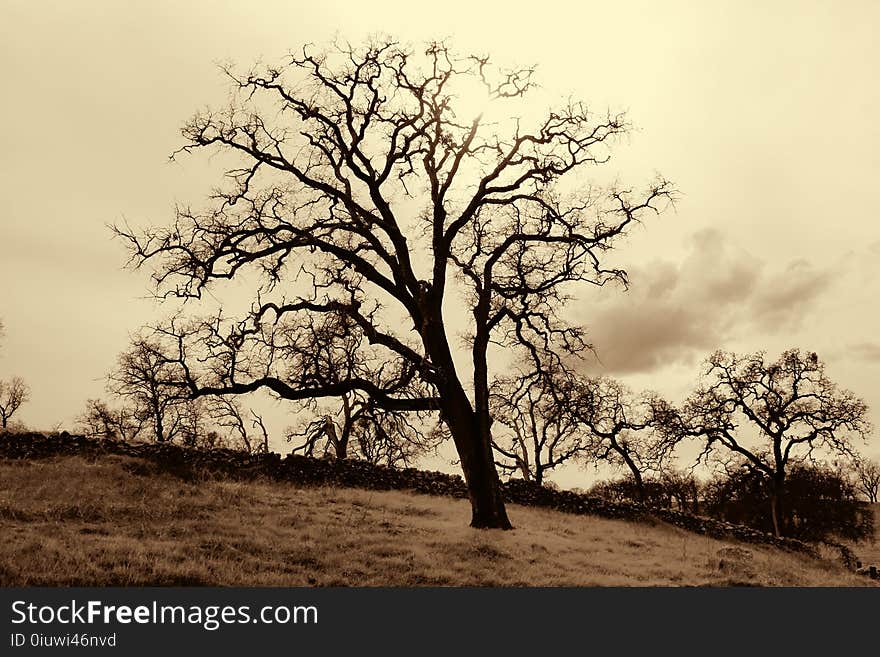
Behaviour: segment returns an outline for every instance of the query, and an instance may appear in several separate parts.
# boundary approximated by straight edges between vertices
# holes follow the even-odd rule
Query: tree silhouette
[[[0,380],[0,428],[7,429],[10,420],[15,412],[25,403],[30,399],[30,388],[22,378],[16,376],[7,381],[5,380]],[[5,326],[2,320],[0,320],[0,341],[5,335]]]
[[[143,413],[139,414],[127,407],[115,408],[108,405],[105,401],[97,399],[89,399],[86,403],[86,408],[77,418],[79,430],[87,437],[128,441],[136,437],[143,428]]]
[[[532,353],[578,351],[585,345],[581,331],[565,323],[560,315],[574,283],[599,285],[626,278],[623,271],[603,265],[602,256],[632,224],[670,200],[672,191],[667,182],[657,181],[640,194],[625,188],[579,190],[568,182],[578,170],[608,161],[610,143],[628,130],[623,115],[593,114],[581,103],[568,102],[529,125],[518,119],[488,121],[467,100],[479,96],[492,105],[521,101],[533,86],[532,69],[500,70],[484,56],[458,56],[440,42],[417,54],[387,39],[357,47],[337,44],[320,53],[306,48],[283,63],[239,75],[227,70],[234,90],[228,110],[199,112],[184,128],[184,153],[204,149],[228,153],[237,162],[227,172],[228,183],[201,212],[181,207],[172,226],[142,231],[114,227],[130,244],[134,264],[155,261],[154,279],[160,296],[199,297],[215,282],[255,275],[262,277],[250,315],[237,321],[218,316],[217,343],[204,345],[204,323],[164,327],[191,395],[232,394],[267,388],[283,399],[337,398],[357,391],[385,411],[438,411],[455,444],[468,487],[474,527],[510,528],[493,457],[489,405],[489,348],[523,348]],[[342,318],[362,332],[371,347],[363,357],[383,359],[388,368],[331,382],[311,368],[295,373],[272,340],[282,338],[288,353],[311,316]],[[470,320],[465,335],[470,352],[466,369],[454,359],[448,316]]]
[[[344,392],[332,400],[309,398],[292,402],[299,417],[303,418],[298,427],[290,428],[287,433],[288,441],[303,441],[292,450],[311,456],[328,454],[340,459],[349,457],[349,446],[354,446],[358,457],[371,462],[392,465],[410,465],[413,459],[430,451],[438,441],[437,431],[428,431],[427,411],[381,408],[370,395],[356,389]],[[302,324],[295,327],[280,323],[281,330],[290,329],[296,340],[288,342],[278,337],[273,338],[273,354],[283,354],[288,360],[287,379],[306,374],[312,381],[327,386],[339,385],[353,378],[375,381],[383,390],[396,390],[398,398],[408,397],[417,399],[431,393],[419,380],[414,369],[404,363],[390,364],[382,352],[371,351],[365,332],[345,315],[321,314],[314,316],[305,316]]]
[[[571,389],[570,374],[557,367],[539,369],[532,367],[495,379],[491,385],[490,404],[496,428],[493,434],[493,446],[499,457],[495,464],[503,471],[512,474],[519,471],[523,479],[543,484],[547,472],[579,456],[588,449],[587,433],[570,412],[568,393]]]
[[[789,349],[774,362],[766,362],[763,352],[744,356],[718,351],[707,359],[706,382],[691,395],[680,410],[666,414],[664,431],[678,439],[697,438],[704,441],[703,458],[714,452],[719,459],[741,459],[767,479],[771,491],[770,502],[773,530],[778,535],[784,535],[786,477],[791,467],[811,458],[817,449],[833,456],[856,457],[851,441],[853,437],[865,438],[870,431],[866,404],[849,391],[839,389],[825,374],[825,367],[815,353]]]
[[[116,420],[115,427],[121,437],[148,434],[151,440],[161,443],[189,436],[188,441],[193,442],[193,431],[198,428],[202,409],[187,403],[191,401],[181,388],[179,376],[174,361],[169,361],[162,351],[162,346],[155,340],[145,337],[137,337],[132,340],[130,347],[118,356],[116,367],[108,374],[108,390],[124,402],[124,410],[113,411],[108,414]],[[102,410],[108,410],[92,403],[91,410],[87,409],[85,419],[99,420],[103,425]]]
[[[217,427],[227,430],[230,437],[227,442],[250,453],[269,453],[269,435],[262,416],[252,409],[246,409],[234,398],[219,396],[209,399],[208,403],[207,414]]]
[[[592,462],[605,462],[617,467],[625,467],[631,475],[640,501],[646,501],[644,475],[650,471],[660,472],[662,464],[674,445],[673,441],[666,440],[663,434],[656,435],[652,429],[657,423],[658,409],[666,410],[667,404],[650,392],[637,397],[626,387],[616,380],[606,377],[576,379],[567,397],[570,413],[585,435],[584,452]]]
[[[8,424],[13,415],[23,404],[29,400],[30,390],[28,386],[21,377],[14,377],[7,381],[0,380],[0,428],[4,429],[8,428]]]
[[[877,503],[880,490],[880,464],[876,461],[863,458],[857,458],[852,468],[853,474],[854,484],[859,493],[863,495],[871,503]]]
[[[417,458],[434,450],[442,438],[442,432],[427,426],[425,418],[411,412],[389,411],[379,408],[367,397],[352,392],[341,396],[338,407],[334,412],[320,413],[287,430],[287,441],[300,443],[291,450],[312,457],[331,457],[343,459],[353,456],[371,463],[399,467],[411,467]]]
[[[874,537],[874,512],[858,499],[858,493],[853,483],[842,470],[819,463],[797,463],[791,465],[786,475],[786,505],[780,508],[779,524],[785,528],[786,535],[800,540],[815,541],[826,540],[831,536],[854,541],[862,541]],[[772,478],[742,457],[729,463],[725,473],[712,479],[704,489],[704,509],[707,514],[730,522],[750,526],[763,531],[774,531],[774,522],[766,501],[773,496]]]

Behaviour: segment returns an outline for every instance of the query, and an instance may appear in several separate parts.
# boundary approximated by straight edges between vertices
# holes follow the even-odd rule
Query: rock
[[[748,562],[752,560],[754,556],[750,550],[737,546],[724,546],[717,551],[717,556],[724,560],[733,561]]]

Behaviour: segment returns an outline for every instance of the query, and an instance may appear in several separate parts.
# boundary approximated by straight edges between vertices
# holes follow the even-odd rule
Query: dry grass
[[[77,457],[17,462],[0,460],[0,585],[103,585],[390,586],[456,585],[521,586],[628,586],[711,585],[816,586],[870,585],[870,580],[852,575],[835,564],[774,550],[709,539],[667,526],[606,520],[514,506],[509,510],[517,529],[507,532],[473,530],[467,527],[468,502],[397,492],[374,492],[352,489],[304,488],[278,482],[211,480],[189,483],[154,471],[148,462],[108,455],[92,463]]]

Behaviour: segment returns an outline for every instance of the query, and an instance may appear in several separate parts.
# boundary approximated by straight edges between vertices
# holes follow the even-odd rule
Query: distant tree
[[[177,425],[176,440],[183,446],[201,449],[227,448],[232,446],[226,434],[222,433],[212,420],[209,409],[212,398],[199,398],[195,399],[187,399],[173,408],[173,415]]]
[[[400,467],[411,467],[415,465],[416,460],[436,451],[439,444],[448,438],[448,430],[435,418],[432,425],[430,419],[411,413],[395,413],[374,407],[358,420],[353,434],[356,440],[358,457],[371,463]]]
[[[200,331],[180,326],[188,357],[184,363],[192,395],[238,394],[266,387],[284,399],[335,398],[358,391],[386,411],[439,411],[456,446],[470,495],[473,527],[510,528],[493,455],[489,404],[490,346],[582,350],[581,332],[563,322],[561,311],[573,285],[623,280],[625,272],[603,265],[602,256],[628,228],[669,201],[673,190],[661,179],[640,193],[618,188],[575,191],[570,174],[607,161],[611,142],[628,131],[622,115],[595,114],[579,103],[568,102],[537,120],[484,120],[480,109],[469,110],[466,99],[480,96],[493,105],[522,98],[533,86],[531,69],[499,70],[484,56],[458,56],[442,43],[431,43],[419,55],[385,39],[358,47],[336,45],[320,53],[307,48],[282,64],[229,75],[236,93],[225,111],[199,113],[184,127],[185,152],[208,148],[232,154],[239,160],[228,173],[229,187],[213,197],[215,203],[203,212],[182,208],[173,226],[138,233],[126,228],[116,232],[130,241],[134,262],[156,261],[157,294],[197,298],[213,283],[255,272],[263,280],[245,330],[220,353],[205,353]],[[275,346],[262,339],[267,320],[318,315],[345,317],[361,329],[389,367],[415,374],[424,392],[417,396],[385,381],[353,375],[335,383],[286,375],[275,368],[286,364],[269,356],[259,375],[229,364],[248,362],[254,350],[273,355]],[[454,302],[471,320],[467,372],[456,365],[446,314]],[[269,294],[294,296],[267,303]]]
[[[222,398],[197,399],[185,399],[175,406],[172,413],[174,430],[163,442],[174,441],[185,446],[206,449],[221,447],[257,452],[267,450],[268,435],[261,416],[252,411],[246,411],[235,401]],[[77,417],[78,429],[83,435],[93,438],[129,441],[139,440],[156,441],[155,424],[150,412],[125,405],[113,407],[103,400],[88,399],[85,411]],[[255,435],[253,429],[260,429],[261,435]],[[250,415],[249,421],[244,420],[246,413]]]
[[[589,489],[588,494],[615,502],[640,502],[652,507],[678,510],[683,512],[696,513],[700,511],[699,498],[702,485],[692,474],[671,470],[656,476],[646,476],[638,483],[631,472],[621,478],[598,482]]]
[[[89,399],[86,403],[86,408],[77,418],[78,427],[80,432],[87,437],[128,441],[134,439],[140,432],[143,427],[143,423],[136,413],[127,408],[112,408],[104,401],[97,399]]]
[[[414,459],[431,451],[439,440],[439,433],[430,429],[430,412],[384,407],[361,389],[341,391],[338,396],[329,398],[309,398],[291,401],[301,422],[287,431],[287,441],[300,443],[292,450],[310,456],[327,455],[344,460],[351,455],[371,462],[389,465],[411,465]],[[344,315],[320,315],[305,318],[304,325],[294,326],[282,320],[275,324],[272,340],[275,354],[282,355],[287,363],[285,373],[288,379],[304,379],[326,387],[340,386],[353,378],[376,382],[382,389],[395,392],[399,398],[417,399],[431,393],[417,378],[415,369],[399,362],[386,362],[382,353],[370,348],[368,335],[361,326]]]
[[[373,463],[398,467],[408,467],[413,465],[416,459],[434,450],[442,438],[442,431],[430,427],[424,418],[414,417],[410,413],[388,412],[372,405],[368,399],[353,395],[343,395],[337,412],[318,413],[295,427],[289,427],[286,435],[288,442],[299,443],[291,451],[312,457],[355,458]]]
[[[130,411],[134,425],[138,426],[141,437],[147,436],[155,442],[171,442],[184,434],[189,435],[189,441],[193,442],[193,432],[201,421],[196,417],[198,408],[189,403],[189,397],[182,388],[180,374],[174,363],[166,358],[159,343],[151,338],[139,337],[133,339],[129,348],[118,356],[116,367],[108,375],[108,389],[121,400]]]
[[[545,473],[579,456],[588,448],[587,434],[570,412],[566,395],[572,386],[571,375],[558,367],[537,368],[524,365],[525,370],[495,379],[491,385],[490,406],[496,429],[493,434],[493,446],[497,455],[496,463],[502,471],[511,474],[519,472],[523,479],[543,485]]]
[[[12,417],[19,408],[30,399],[30,388],[21,377],[14,377],[8,380],[0,380],[0,428],[7,429],[10,427],[9,423]],[[0,320],[0,342],[5,336],[5,326],[2,320]]]
[[[21,377],[14,377],[8,381],[0,380],[0,428],[7,429],[11,418],[14,414],[23,404],[29,400],[30,390],[28,386]]]
[[[257,413],[252,409],[245,410],[241,404],[234,398],[222,396],[210,399],[207,411],[209,416],[217,426],[227,430],[229,446],[241,448],[250,453],[269,453],[269,435],[262,416]]]
[[[644,481],[645,474],[659,471],[673,444],[665,438],[665,434],[654,433],[656,409],[665,407],[665,403],[652,393],[645,393],[637,397],[626,387],[618,381],[605,377],[594,378],[582,377],[576,381],[568,396],[567,406],[572,416],[587,435],[585,459],[594,463],[604,462],[614,466],[626,468],[632,477],[640,499],[646,501],[647,493]]]
[[[159,341],[161,336],[142,335],[132,339],[128,348],[118,356],[116,366],[108,375],[107,389],[119,404],[112,406],[103,400],[88,399],[85,410],[77,418],[80,430],[89,437],[158,442],[176,442],[185,446],[201,448],[229,447],[254,451],[267,444],[268,439],[262,418],[251,411],[250,428],[245,425],[244,410],[237,401],[221,397],[207,397],[193,398],[187,394],[186,385],[176,362],[168,360],[162,351],[166,348]],[[254,428],[259,428],[263,433],[260,446],[255,445]]]
[[[658,482],[666,501],[666,508],[676,508],[683,512],[700,513],[700,497],[703,487],[702,482],[695,477],[693,473],[665,467],[660,474]]]
[[[717,458],[744,459],[765,477],[770,486],[770,506],[773,530],[778,536],[785,533],[786,478],[791,467],[813,457],[819,451],[831,456],[856,457],[851,438],[865,438],[870,430],[866,404],[849,391],[841,390],[826,376],[824,365],[815,353],[791,348],[774,361],[766,362],[763,352],[744,356],[718,351],[707,360],[706,380],[688,399],[680,410],[670,411],[664,417],[664,431],[675,439],[695,438],[703,441],[702,458],[714,452]]]
[[[665,403],[652,393],[635,396],[621,383],[606,377],[586,377],[564,367],[559,360],[536,359],[533,354],[530,365],[508,377],[500,377],[493,382],[491,399],[494,420],[502,428],[496,431],[495,449],[499,456],[498,466],[504,471],[521,473],[524,479],[542,483],[546,472],[568,461],[608,464],[628,469],[641,498],[645,496],[644,474],[658,471],[669,450],[669,443],[652,431],[656,409],[665,408]]]
[[[877,461],[863,458],[859,458],[855,460],[852,470],[854,477],[854,483],[858,491],[871,503],[877,503],[880,490],[880,465]]]

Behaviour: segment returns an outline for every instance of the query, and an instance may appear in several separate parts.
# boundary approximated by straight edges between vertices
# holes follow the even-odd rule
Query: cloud
[[[611,374],[646,373],[671,364],[691,364],[723,345],[731,336],[755,333],[776,333],[796,330],[834,280],[829,271],[821,270],[804,260],[796,260],[774,267],[730,243],[721,231],[705,230],[688,239],[686,257],[679,264],[664,259],[630,269],[630,290],[624,294],[598,294],[577,316],[586,325],[600,363]]]
[[[680,360],[688,355],[681,349],[686,344],[688,353],[694,349],[711,350],[716,343],[717,331],[707,317],[696,314],[690,309],[670,304],[656,303],[645,305],[641,311],[621,306],[613,307],[600,314],[589,333],[599,361],[609,371],[620,373],[650,371],[670,362]]]
[[[859,360],[876,361],[880,361],[880,344],[871,342],[864,342],[860,343],[849,345],[849,355],[853,358]]]
[[[770,277],[762,287],[761,292],[751,301],[754,318],[763,329],[776,330],[784,328],[796,328],[799,324],[810,304],[826,290],[832,281],[831,272],[816,270],[805,260],[797,260],[789,265],[786,270]]]

